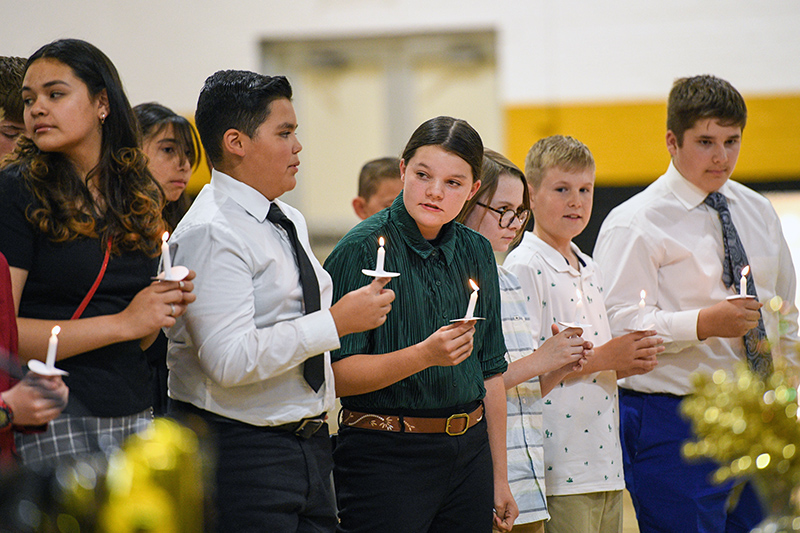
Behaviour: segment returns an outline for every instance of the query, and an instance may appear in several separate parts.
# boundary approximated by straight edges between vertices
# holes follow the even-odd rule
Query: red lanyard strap
[[[80,318],[88,304],[91,300],[103,278],[109,261],[112,242],[112,238],[109,237],[103,262],[99,273],[91,288],[89,290],[71,318],[72,321]]]

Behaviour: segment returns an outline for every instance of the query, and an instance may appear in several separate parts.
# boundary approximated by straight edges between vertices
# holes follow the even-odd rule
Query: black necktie
[[[274,224],[281,226],[287,233],[294,252],[299,271],[303,295],[304,309],[305,315],[320,310],[320,291],[318,281],[312,263],[298,239],[296,229],[293,223],[282,211],[276,203],[272,203],[267,216],[268,220]],[[316,393],[324,382],[324,353],[308,358],[304,363],[303,374],[307,382]]]
[[[723,243],[725,256],[723,264],[723,271],[722,280],[726,287],[731,288],[744,267],[749,264],[745,251],[731,217],[726,199],[719,191],[708,194],[704,202],[717,211],[721,222]],[[762,318],[759,311],[758,325],[746,333],[744,337],[747,358],[751,369],[763,377],[768,376],[772,371],[772,358]],[[747,276],[747,294],[757,297],[752,268],[752,265]]]

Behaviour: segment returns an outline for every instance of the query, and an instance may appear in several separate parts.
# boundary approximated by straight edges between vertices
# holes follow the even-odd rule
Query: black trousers
[[[409,434],[344,427],[340,428],[334,456],[334,475],[341,522],[338,531],[350,533],[363,532],[399,533],[448,532],[492,532],[493,482],[492,463],[485,420],[481,422],[459,437],[442,434]]]
[[[332,454],[328,428],[326,424],[309,439],[304,439],[288,432],[254,426],[214,415],[179,402],[172,402],[176,413],[187,412],[201,416],[208,426],[217,461],[213,502],[215,513],[216,531],[221,533],[270,532],[334,532],[337,523],[332,483]]]

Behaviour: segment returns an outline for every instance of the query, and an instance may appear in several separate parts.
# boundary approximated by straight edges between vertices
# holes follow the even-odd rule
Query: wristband
[[[6,404],[1,395],[0,396],[0,430],[4,430],[12,425],[14,418],[13,410]]]

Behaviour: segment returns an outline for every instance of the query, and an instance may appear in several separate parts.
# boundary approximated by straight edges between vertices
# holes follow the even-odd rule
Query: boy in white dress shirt
[[[208,423],[216,443],[217,461],[215,496],[217,531],[335,531],[336,519],[331,480],[332,458],[325,413],[334,407],[335,389],[328,350],[339,348],[339,336],[374,328],[384,322],[395,294],[383,288],[386,278],[349,293],[331,307],[332,281],[311,252],[304,218],[301,213],[277,198],[295,187],[301,146],[296,136],[297,122],[291,100],[291,88],[284,76],[271,77],[244,71],[219,71],[207,79],[199,97],[195,123],[214,168],[210,185],[205,186],[175,231],[170,242],[175,250],[174,261],[196,270],[196,306],[169,330],[169,387],[176,411],[198,415]]]
[[[780,335],[777,315],[760,310],[762,304],[777,295],[792,303],[795,292],[795,273],[778,217],[767,199],[741,184],[729,180],[738,159],[747,113],[742,95],[727,81],[708,75],[677,79],[669,95],[666,142],[672,161],[666,173],[640,193],[614,209],[602,225],[594,253],[607,278],[606,304],[614,332],[630,327],[638,314],[639,290],[646,290],[645,323],[655,323],[655,329],[666,338],[666,348],[653,372],[620,381],[620,410],[626,485],[633,499],[641,532],[692,531],[704,532],[749,531],[760,521],[761,511],[753,491],[741,482],[715,485],[708,479],[718,465],[709,461],[689,464],[681,460],[680,449],[685,440],[693,438],[688,422],[677,413],[681,399],[693,391],[690,375],[694,372],[712,373],[719,368],[732,372],[736,363],[748,359],[743,335],[763,329],[773,343]],[[733,266],[732,256],[745,256],[751,267],[748,294],[756,292],[759,300],[726,300],[738,290],[743,265]],[[797,308],[791,303],[780,343],[790,351],[797,339]],[[769,372],[770,352],[763,357],[750,350],[754,368]],[[726,236],[730,254],[723,243],[723,217],[733,222]],[[724,261],[735,280],[733,287],[723,281]]]

